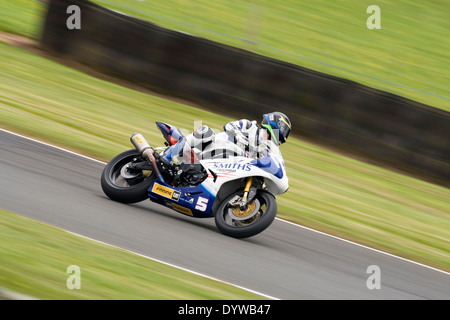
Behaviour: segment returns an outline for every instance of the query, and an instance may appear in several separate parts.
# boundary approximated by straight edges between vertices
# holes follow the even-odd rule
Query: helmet
[[[213,130],[207,126],[203,125],[187,136],[187,140],[191,147],[193,147],[197,148],[201,151],[210,143],[211,143],[213,139],[215,134]]]
[[[284,114],[280,112],[271,112],[273,113],[264,114],[261,126],[266,129],[269,133],[272,140],[278,145],[280,145],[286,142],[291,130],[291,123],[288,117]]]

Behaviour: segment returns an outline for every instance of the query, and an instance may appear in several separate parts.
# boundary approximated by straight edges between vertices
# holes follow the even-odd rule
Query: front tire
[[[144,161],[137,150],[133,149],[122,153],[113,158],[105,167],[101,176],[101,186],[104,192],[110,199],[123,203],[134,203],[142,201],[148,198],[148,190],[152,183],[155,177],[155,173],[151,170],[139,171],[135,171],[131,172],[128,168],[130,164]]]
[[[247,211],[242,211],[238,208],[233,209],[228,203],[236,194],[242,193],[242,191],[231,195],[226,199],[222,203],[215,214],[215,222],[218,229],[223,234],[236,238],[245,238],[253,236],[265,230],[273,221],[277,212],[277,204],[274,196],[268,192],[263,190],[259,190],[253,201],[248,204]]]

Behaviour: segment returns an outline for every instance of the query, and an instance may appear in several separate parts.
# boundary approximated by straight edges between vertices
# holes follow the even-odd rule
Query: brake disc
[[[254,215],[250,218],[245,220],[236,220],[235,223],[237,226],[242,227],[249,225],[253,223],[258,220],[261,216],[261,214],[260,212],[256,212],[258,213]]]
[[[138,178],[139,173],[130,173],[129,169],[131,162],[123,166],[120,171],[120,175],[125,179],[127,180],[136,178],[137,176]]]
[[[228,213],[231,218],[235,220],[241,221],[250,219],[258,213],[260,208],[260,204],[258,200],[256,198],[255,200],[247,204],[247,208],[245,210],[241,210],[240,206],[235,206],[231,208],[228,209]]]

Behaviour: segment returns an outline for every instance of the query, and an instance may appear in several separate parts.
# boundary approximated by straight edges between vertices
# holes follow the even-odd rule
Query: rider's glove
[[[268,150],[267,146],[263,145],[259,145],[256,149],[256,157],[259,158],[265,157],[267,154]]]
[[[247,137],[241,132],[237,132],[235,136],[235,141],[236,145],[237,145],[241,148],[245,150],[248,149],[249,143],[249,141]]]

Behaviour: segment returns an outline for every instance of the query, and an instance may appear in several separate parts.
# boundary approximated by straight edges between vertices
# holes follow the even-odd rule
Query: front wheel
[[[137,150],[132,149],[122,153],[113,158],[105,167],[101,176],[101,185],[105,194],[112,200],[124,203],[133,203],[142,201],[148,198],[148,189],[151,185],[155,177],[153,170],[141,170],[137,169],[136,165],[145,162]]]
[[[223,234],[236,238],[244,238],[253,236],[265,230],[273,221],[277,212],[277,204],[274,196],[268,192],[259,189],[258,192],[254,199],[248,204],[246,210],[241,210],[240,207],[231,207],[228,202],[236,195],[236,193],[231,195],[221,203],[215,215],[215,222],[218,229]]]

